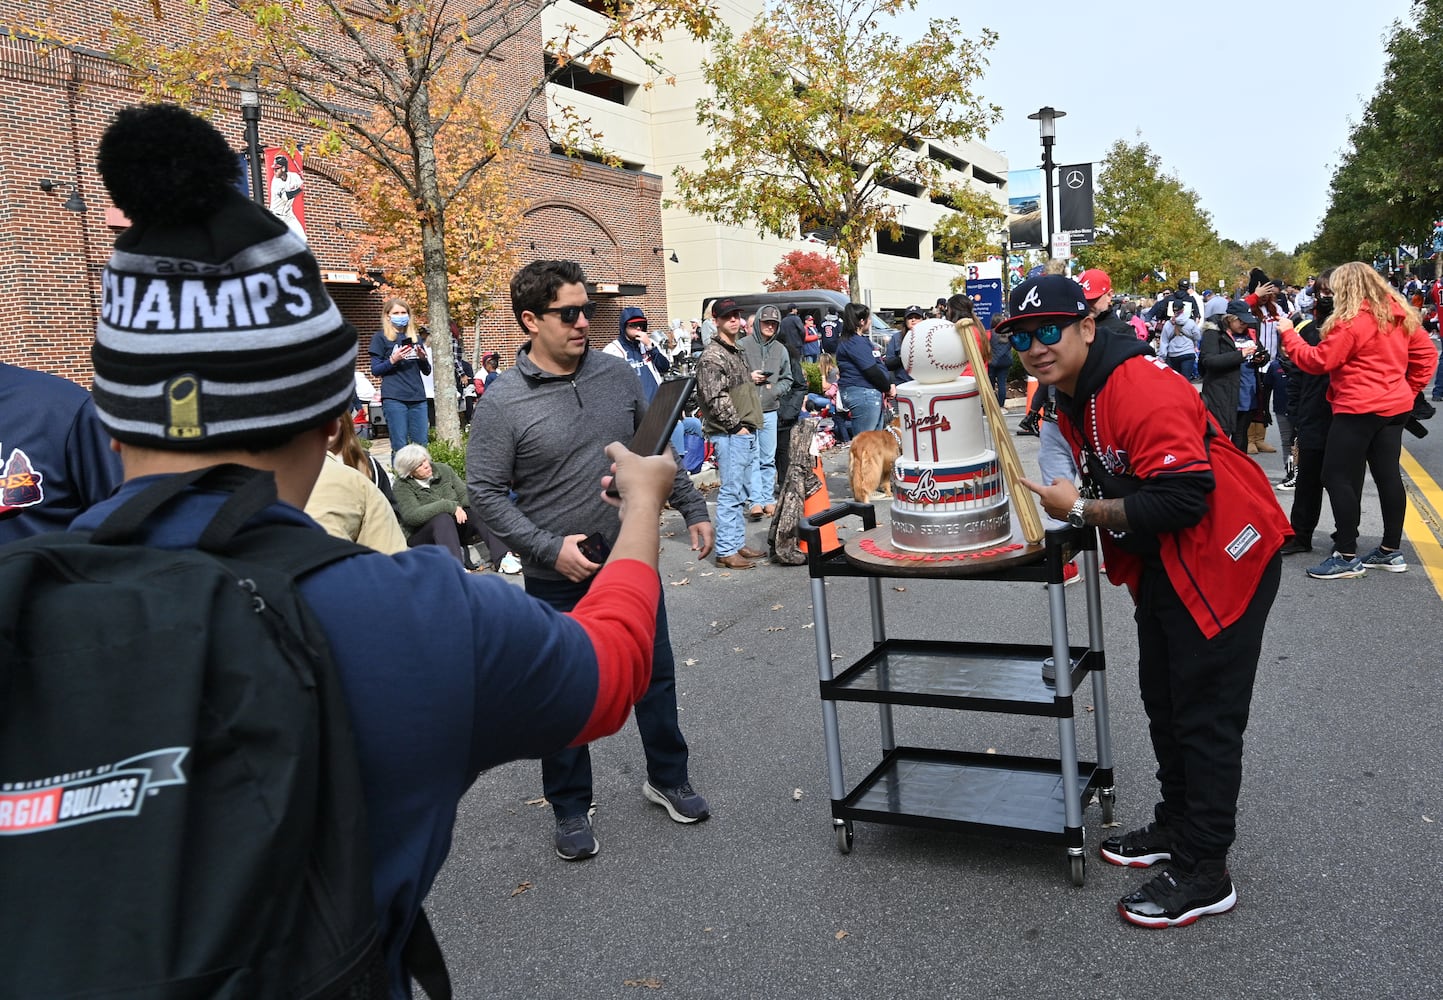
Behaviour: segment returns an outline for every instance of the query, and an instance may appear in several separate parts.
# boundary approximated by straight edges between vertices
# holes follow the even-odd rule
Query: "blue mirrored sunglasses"
[[[1034,338],[1045,346],[1053,346],[1059,342],[1065,327],[1057,324],[1040,325],[1035,331],[1016,331],[1010,334],[1008,338],[1013,348],[1020,352],[1025,352],[1030,349]]]

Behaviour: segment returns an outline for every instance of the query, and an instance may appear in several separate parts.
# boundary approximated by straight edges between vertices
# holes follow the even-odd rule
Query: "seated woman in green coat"
[[[393,461],[396,478],[393,487],[399,521],[411,547],[427,544],[441,545],[470,570],[481,569],[480,564],[473,559],[468,547],[477,542],[485,544],[494,564],[500,566],[508,550],[475,516],[467,505],[466,487],[457,473],[444,463],[433,460],[425,447],[413,443],[402,447],[396,454]]]

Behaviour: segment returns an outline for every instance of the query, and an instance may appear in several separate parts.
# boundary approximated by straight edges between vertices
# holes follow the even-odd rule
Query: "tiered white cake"
[[[901,350],[903,364],[915,380],[896,387],[896,402],[900,423],[901,455],[894,464],[891,527],[893,544],[902,550],[941,552],[984,548],[1011,538],[1010,504],[997,456],[990,445],[976,378],[959,376],[967,360],[960,336],[953,324],[943,318],[921,322],[905,337]]]

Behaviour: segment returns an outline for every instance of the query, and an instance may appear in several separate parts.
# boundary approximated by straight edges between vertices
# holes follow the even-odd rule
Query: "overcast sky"
[[[956,15],[971,34],[986,25],[999,33],[981,89],[986,99],[1003,107],[1003,118],[984,141],[1007,154],[1013,170],[1041,165],[1037,123],[1026,116],[1047,104],[1067,113],[1057,124],[1056,163],[1100,162],[1114,140],[1146,141],[1168,171],[1194,192],[1221,236],[1243,242],[1266,237],[1287,251],[1313,236],[1326,206],[1328,180],[1347,142],[1349,121],[1356,121],[1380,81],[1384,62],[1383,41],[1393,20],[1407,16],[1409,0],[1370,0],[1356,4],[1223,1],[1190,4],[1117,0],[1089,4],[1004,0],[984,4],[923,1],[889,28],[905,40],[921,36],[928,16]]]

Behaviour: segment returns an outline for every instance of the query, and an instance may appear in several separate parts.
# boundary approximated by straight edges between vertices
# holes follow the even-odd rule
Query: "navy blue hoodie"
[[[645,401],[650,403],[662,379],[670,367],[670,361],[656,338],[653,334],[653,348],[649,351],[643,351],[640,344],[627,337],[625,331],[627,323],[636,319],[645,319],[643,311],[635,307],[626,307],[621,313],[618,339],[603,348],[604,352],[627,361],[641,382]]]

